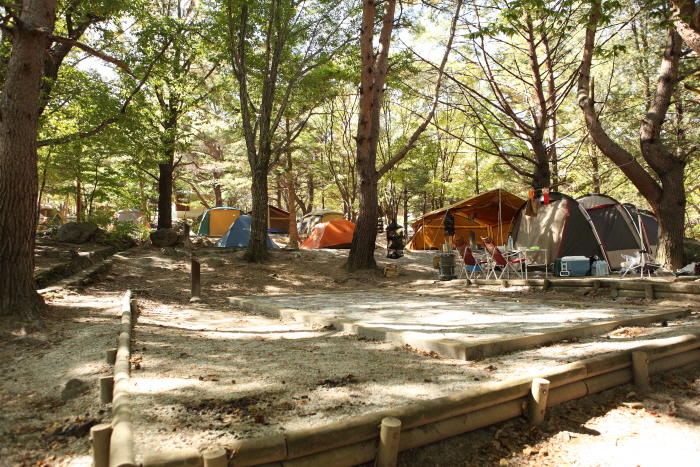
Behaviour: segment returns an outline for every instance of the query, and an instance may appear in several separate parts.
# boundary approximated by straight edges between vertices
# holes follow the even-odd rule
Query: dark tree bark
[[[50,43],[48,37],[54,29],[55,0],[24,0],[18,19],[11,28],[13,48],[6,69],[6,76],[0,102],[0,313],[3,323],[35,321],[45,306],[42,297],[37,294],[34,278],[34,245],[38,188],[37,157],[36,148],[39,100],[43,63]]]
[[[349,271],[376,268],[374,253],[377,231],[377,221],[379,210],[377,185],[380,178],[406,156],[413,147],[432,119],[436,109],[445,66],[450,53],[462,2],[458,0],[445,53],[438,69],[435,91],[431,108],[424,120],[415,130],[403,148],[379,169],[375,168],[380,127],[380,113],[386,77],[389,51],[394,22],[396,0],[385,0],[378,49],[375,54],[373,45],[374,37],[374,21],[376,13],[376,4],[374,0],[363,0],[363,13],[360,31],[360,48],[362,64],[358,118],[356,163],[359,211],[350,252],[345,266]]]
[[[158,229],[168,229],[172,228],[172,209],[173,175],[173,163],[170,162],[159,164],[158,191]]]
[[[610,138],[598,118],[594,105],[594,96],[590,95],[591,68],[597,27],[601,12],[600,3],[595,3],[593,8],[586,34],[582,63],[580,69],[578,88],[578,102],[584,116],[591,138],[601,152],[619,167],[646,199],[659,222],[659,237],[658,260],[674,268],[682,267],[683,256],[683,236],[685,208],[684,170],[688,159],[682,154],[674,154],[667,149],[661,137],[661,132],[674,90],[679,81],[678,72],[682,42],[679,34],[674,30],[668,30],[667,40],[660,67],[656,90],[649,108],[641,124],[639,144],[643,158],[653,172],[653,176],[627,151]]]

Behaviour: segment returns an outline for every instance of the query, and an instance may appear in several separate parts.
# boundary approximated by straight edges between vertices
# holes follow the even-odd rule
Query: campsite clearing
[[[404,257],[390,262],[377,252],[378,263],[398,264],[401,275],[389,279],[373,273],[346,273],[342,267],[347,250],[272,250],[273,261],[264,265],[244,263],[241,250],[207,248],[194,252],[202,263],[203,303],[189,304],[189,253],[183,249],[157,249],[142,247],[115,256],[112,269],[102,280],[78,290],[58,290],[46,294],[51,307],[43,330],[30,331],[25,335],[5,335],[0,344],[7,358],[0,365],[0,371],[8,375],[0,393],[3,423],[0,456],[14,466],[46,465],[65,466],[90,465],[88,439],[65,434],[93,420],[110,422],[110,407],[99,403],[97,381],[112,370],[104,361],[104,350],[113,346],[118,324],[113,305],[127,288],[136,290],[141,311],[135,327],[132,361],[133,407],[138,456],[148,451],[227,446],[238,439],[295,430],[448,394],[492,382],[526,375],[550,366],[645,343],[652,339],[683,334],[698,326],[698,313],[658,324],[622,328],[594,336],[549,344],[532,349],[469,361],[449,358],[400,343],[376,340],[323,325],[314,325],[286,318],[276,318],[224,304],[226,297],[298,293],[300,300],[323,291],[375,294],[379,286],[383,292],[381,306],[385,310],[411,298],[457,303],[453,295],[463,295],[464,302],[498,303],[503,296],[522,301],[505,300],[500,313],[496,308],[490,313],[508,315],[527,298],[564,300],[568,297],[554,292],[534,292],[525,287],[513,287],[502,293],[499,286],[463,289],[464,281],[437,282],[430,252],[407,252]],[[654,441],[648,446],[674,445],[684,438],[688,447],[700,445],[684,416],[693,419],[699,376],[697,365],[653,385],[652,392],[629,396],[633,389],[596,396],[596,404],[573,401],[562,414],[580,421],[575,424],[556,414],[544,429],[534,432],[515,420],[402,455],[399,466],[492,466],[507,456],[510,465],[526,465],[537,458],[542,466],[548,458],[521,453],[530,447],[550,454],[556,465],[572,464],[587,445],[589,457],[599,441],[614,442],[615,432],[602,428],[608,419],[640,433],[651,433]],[[608,296],[577,298],[577,302],[615,311],[611,303],[634,307],[648,305],[643,299],[610,300]],[[73,399],[61,400],[61,392],[69,379],[85,380],[89,388]],[[332,293],[337,304],[354,305],[356,295]],[[648,408],[644,413],[621,404],[633,400]],[[430,302],[418,301],[419,309],[429,309]],[[665,400],[674,400],[676,417]],[[501,322],[502,332],[508,332],[509,323]],[[685,462],[696,459],[685,450]],[[575,444],[562,441],[564,436],[577,440]],[[666,307],[674,302],[653,302]],[[594,428],[601,436],[589,435]]]

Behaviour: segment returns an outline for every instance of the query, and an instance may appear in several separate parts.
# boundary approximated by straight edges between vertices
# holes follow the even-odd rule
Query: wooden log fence
[[[666,282],[643,280],[621,280],[617,278],[606,276],[597,276],[593,277],[571,278],[529,279],[488,280],[480,279],[467,279],[468,285],[499,285],[503,287],[514,286],[527,286],[545,291],[552,290],[571,293],[575,295],[609,293],[613,298],[618,296],[649,299],[700,300],[700,283]]]
[[[627,351],[597,357],[553,368],[545,373],[530,377],[483,385],[477,388],[431,400],[352,418],[309,429],[237,441],[230,453],[222,449],[200,452],[193,449],[148,454],[144,455],[143,467],[162,467],[176,464],[185,467],[318,467],[325,466],[348,467],[376,460],[386,466],[395,465],[397,452],[408,450],[520,416],[527,416],[534,424],[544,420],[546,408],[625,384],[634,383],[641,387],[648,385],[649,376],[700,360],[700,333],[663,340]],[[93,441],[93,462],[96,467],[136,467],[129,395],[131,332],[136,306],[129,290],[123,297],[121,305],[121,330],[116,351],[112,395],[112,423],[99,425],[90,430]],[[620,294],[634,292],[646,297],[649,293],[647,284],[634,284],[630,287],[622,287],[625,283],[583,279],[566,285],[596,291],[604,287],[617,288]],[[663,284],[661,288],[652,290],[655,297],[678,293],[694,295],[700,288],[694,284]],[[101,397],[106,399],[110,383],[101,381]],[[546,280],[550,289],[558,286],[557,281]],[[510,285],[518,285],[516,281],[509,281]]]
[[[545,407],[550,407],[625,384],[635,383],[643,387],[649,376],[700,360],[700,332],[663,340],[627,351],[600,356],[556,367],[536,376],[488,384],[466,391],[307,429],[238,441],[228,456],[228,467],[350,467],[384,457],[381,465],[394,465],[395,456],[389,439],[398,441],[398,452],[408,450],[520,416],[528,416],[535,424],[545,419]],[[183,466],[203,465],[207,457],[191,450],[172,453],[154,453],[147,455],[142,467],[160,467],[166,465],[165,460],[178,458]],[[208,456],[221,456],[221,450]]]

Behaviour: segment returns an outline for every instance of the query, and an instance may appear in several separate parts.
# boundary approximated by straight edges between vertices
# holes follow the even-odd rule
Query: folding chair
[[[474,255],[470,247],[466,246],[463,246],[458,249],[462,258],[460,265],[460,269],[459,278],[463,278],[463,274],[467,279],[473,279],[476,275],[481,275],[485,267],[488,263],[488,261],[481,259],[477,259]]]
[[[521,270],[525,259],[520,257],[516,251],[510,254],[505,254],[500,251],[493,242],[488,242],[483,238],[488,257],[488,272],[486,278],[487,279],[493,275],[496,280],[500,280],[505,276],[510,277],[511,272],[515,273],[521,280],[523,278]]]
[[[665,272],[665,268],[661,264],[656,262],[648,253],[646,250],[640,250],[639,255],[635,258],[633,263],[624,273],[621,278],[623,278],[631,271],[639,271],[641,280],[642,278],[643,280],[645,272],[650,279],[651,278],[651,274],[658,275],[659,272]]]

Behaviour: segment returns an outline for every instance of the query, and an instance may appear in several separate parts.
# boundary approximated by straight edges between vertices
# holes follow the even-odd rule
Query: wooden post
[[[200,271],[200,263],[193,258],[191,260],[191,297],[199,297],[201,294],[201,284],[200,280],[201,276]]]
[[[611,292],[611,297],[614,298],[618,297],[619,295],[619,285],[617,282],[613,282],[610,284]]]
[[[108,349],[105,354],[106,362],[109,364],[113,365],[116,361],[117,349]]]
[[[381,421],[380,437],[377,455],[377,467],[396,467],[397,463],[397,458],[399,446],[399,441],[401,429],[401,421],[393,417],[386,417]]]
[[[112,432],[111,424],[99,424],[90,428],[90,436],[93,452],[93,467],[108,467],[109,465],[110,440]]]
[[[654,295],[654,291],[653,284],[645,284],[644,288],[645,288],[646,299],[650,300],[654,300],[655,296]]]
[[[189,224],[185,223],[184,228],[184,237],[183,246],[186,248],[191,248],[190,235],[190,228]]]
[[[221,448],[208,450],[202,453],[203,467],[227,467],[228,461],[226,449]]]
[[[531,423],[536,424],[542,423],[544,421],[545,411],[547,404],[550,383],[548,380],[540,378],[533,378],[527,411],[527,416]]]
[[[638,351],[634,351],[631,353],[632,359],[632,365],[634,381],[635,385],[641,388],[645,388],[649,387],[649,376],[648,357],[646,352]]]
[[[508,281],[506,280],[501,280],[501,287],[504,288],[508,288]]]
[[[113,381],[114,383],[113,377],[110,376],[106,377],[100,377],[100,402],[106,404],[112,402],[113,394],[113,386],[114,388]]]
[[[594,280],[594,283],[592,293],[594,295],[596,295],[601,286],[601,281],[599,280]]]

